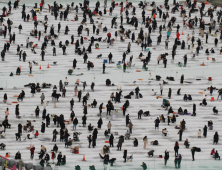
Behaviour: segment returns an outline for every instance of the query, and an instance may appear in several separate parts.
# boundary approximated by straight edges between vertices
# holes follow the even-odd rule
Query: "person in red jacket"
[[[36,133],[34,135],[35,138],[37,138],[39,134],[37,130]]]
[[[180,33],[178,32],[177,32],[177,36],[176,34],[178,41],[180,37]]]
[[[53,163],[54,165],[54,160],[56,157],[56,155],[54,151],[53,150],[51,157],[52,161],[53,159]]]
[[[42,11],[42,8],[43,4],[42,3],[38,4],[40,5],[40,11]]]
[[[30,156],[32,160],[34,156],[35,147],[34,146],[30,149],[31,156]]]

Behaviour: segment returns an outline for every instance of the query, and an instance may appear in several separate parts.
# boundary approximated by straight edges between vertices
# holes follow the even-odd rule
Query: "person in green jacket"
[[[143,162],[141,166],[142,166],[143,170],[147,170],[147,165]]]

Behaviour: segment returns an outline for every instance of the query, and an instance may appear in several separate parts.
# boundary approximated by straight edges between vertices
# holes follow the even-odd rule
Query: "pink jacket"
[[[9,115],[9,111],[5,110],[5,116],[8,116]]]

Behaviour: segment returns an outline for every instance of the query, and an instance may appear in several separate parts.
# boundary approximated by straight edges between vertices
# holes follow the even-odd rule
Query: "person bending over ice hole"
[[[203,102],[199,104],[202,105],[206,106],[207,104],[205,97],[202,101]]]
[[[184,142],[184,146],[185,144],[186,148],[189,148],[190,144],[189,145],[190,141],[189,143],[187,138]]]
[[[178,109],[178,114],[183,114],[183,111],[181,107]]]
[[[213,107],[213,112],[214,114],[218,114],[218,109],[217,111],[216,107],[217,106]]]

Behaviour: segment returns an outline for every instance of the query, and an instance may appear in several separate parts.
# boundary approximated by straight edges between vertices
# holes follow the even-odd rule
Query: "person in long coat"
[[[92,139],[92,147],[94,148],[96,145],[96,138],[93,134]]]
[[[40,110],[38,106],[37,106],[35,110],[35,113],[36,117],[39,117],[39,114]]]
[[[127,151],[128,150],[124,149],[124,153],[123,158],[124,158],[124,162],[126,162],[127,155]]]
[[[113,134],[111,134],[109,139],[110,147],[113,147],[113,142],[114,138]]]
[[[205,125],[203,129],[203,136],[206,137],[207,137],[207,126]]]
[[[108,131],[108,133],[110,133],[112,125],[110,121],[109,121],[107,125]]]
[[[15,110],[16,117],[20,116],[19,115],[19,104],[17,104]]]
[[[129,128],[131,135],[132,133],[132,129],[133,125],[131,119],[129,122]]]
[[[77,60],[75,58],[73,61],[73,68],[75,69],[76,68]]]
[[[146,146],[148,142],[147,136],[146,136],[143,138],[144,146],[143,148],[146,149]]]
[[[35,91],[35,85],[32,85],[31,88],[32,97],[34,97]]]
[[[87,106],[84,106],[83,113],[84,114],[86,115],[88,113],[87,110]]]
[[[44,133],[45,133],[45,123],[42,122],[41,128],[41,132]]]
[[[87,118],[85,114],[82,118],[82,123],[84,127],[86,124],[86,122]]]
[[[42,119],[44,120],[46,117],[46,109],[44,109],[42,113]]]
[[[126,117],[126,127],[129,123],[129,119],[130,121],[129,117],[129,113]]]
[[[62,79],[61,81],[60,79],[59,86],[60,91],[62,91],[63,87]]]
[[[121,149],[123,141],[123,137],[120,137],[118,143],[118,147],[117,145],[118,149],[116,149],[121,151]]]
[[[217,144],[219,140],[219,137],[218,132],[215,132],[214,136],[213,140],[214,138],[214,145],[216,143]]]
[[[180,83],[183,84],[184,79],[184,75],[182,74],[181,76]]]
[[[97,138],[98,131],[96,127],[93,132],[93,136],[96,140]]]
[[[20,133],[21,135],[22,131],[22,126],[20,122],[18,125],[18,133]]]
[[[169,90],[168,94],[169,100],[171,97],[171,95],[172,91],[170,87]]]
[[[97,125],[98,123],[98,128],[101,129],[101,125],[103,124],[102,118],[99,119]]]

